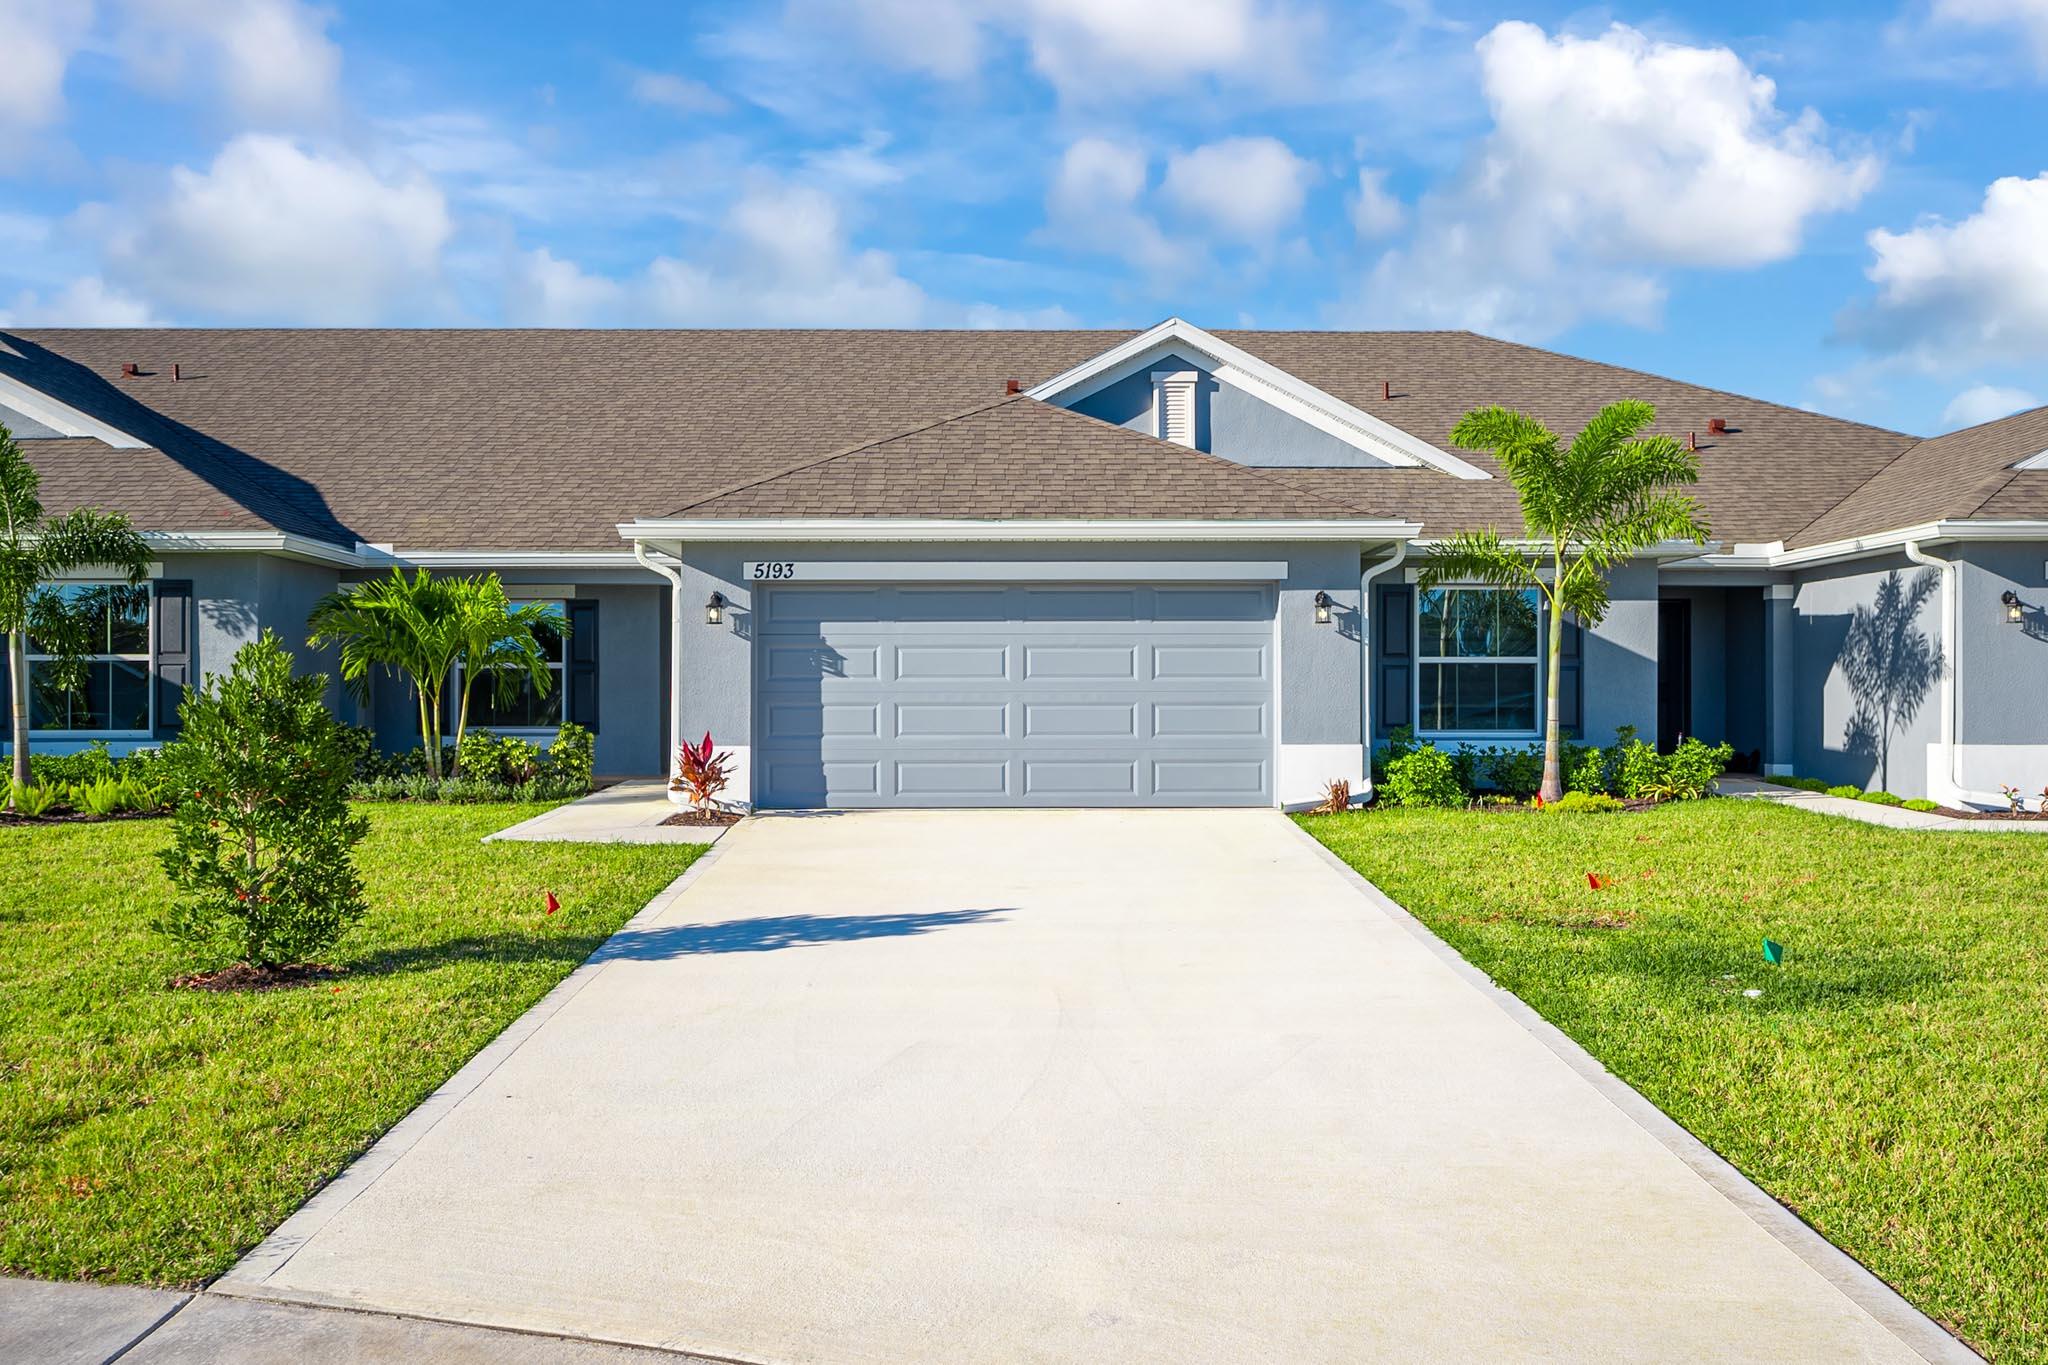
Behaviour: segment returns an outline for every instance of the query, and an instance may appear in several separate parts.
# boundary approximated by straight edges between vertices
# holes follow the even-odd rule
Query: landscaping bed
[[[1669,804],[1625,820],[1581,816],[1489,821],[1463,811],[1393,809],[1300,818],[1304,828],[1411,911],[1464,956],[1571,1036],[1620,1076],[1920,1307],[1998,1360],[2048,1360],[2048,967],[2048,863],[2027,835],[1967,838],[1811,819],[1771,802],[1715,800]],[[1763,938],[1784,945],[1781,966],[1764,961]]]
[[[173,979],[228,965],[199,960],[149,927],[172,897],[156,853],[170,841],[166,824],[128,820],[0,829],[0,1274],[192,1286],[216,1276],[556,983],[703,851],[699,845],[480,844],[483,834],[540,813],[546,806],[382,805],[363,807],[373,830],[357,851],[370,911],[321,961],[326,975],[271,990],[174,989]]]

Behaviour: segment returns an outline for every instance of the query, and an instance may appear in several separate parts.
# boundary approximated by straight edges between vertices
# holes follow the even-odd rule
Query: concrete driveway
[[[736,828],[690,879],[216,1287],[230,1293],[368,1308],[762,1361],[1169,1361],[1915,1359],[1945,1350],[1930,1326],[1697,1151],[1637,1100],[1536,1028],[1273,812],[966,812],[769,817]]]

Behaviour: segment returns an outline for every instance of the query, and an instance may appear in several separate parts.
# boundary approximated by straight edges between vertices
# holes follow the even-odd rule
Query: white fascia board
[[[2011,468],[2018,471],[2029,471],[2048,470],[2048,450],[2044,450],[2014,463]]]
[[[628,568],[637,566],[631,550],[609,551],[550,551],[477,549],[419,550],[359,544],[356,554],[367,563],[455,569],[525,569]]]
[[[67,437],[92,438],[116,449],[148,449],[149,444],[9,376],[0,375],[0,403],[16,410]]]
[[[140,534],[153,551],[169,554],[220,553],[260,553],[311,562],[358,568],[363,562],[355,552],[324,541],[289,533],[272,531],[174,532],[147,531]]]
[[[628,541],[735,543],[770,541],[840,541],[861,543],[1087,541],[1199,542],[1306,541],[1379,542],[1410,539],[1421,530],[1419,523],[1389,520],[1241,520],[1079,519],[1004,520],[845,518],[695,519],[644,519],[618,525],[619,534]]]
[[[1304,381],[1176,316],[1026,391],[1028,396],[1045,401],[1077,401],[1153,362],[1159,353],[1176,349],[1193,351],[1213,362],[1212,377],[1250,393],[1285,412],[1376,457],[1398,466],[1427,465],[1461,479],[1484,480],[1492,476],[1459,458]]]
[[[1681,561],[1700,557],[1711,553],[1716,543],[1709,540],[1705,545],[1685,540],[1672,540],[1657,543],[1637,551],[1634,557],[1667,561]],[[1551,555],[1552,547],[1549,542],[1525,538],[1502,538],[1502,544],[1512,549],[1518,549],[1531,556]],[[1425,553],[1449,541],[1442,537],[1425,538],[1412,541],[1414,548]],[[1575,551],[1581,548],[1573,544],[1568,550]]]
[[[2048,541],[2048,520],[2009,520],[1963,519],[1932,522],[1789,550],[1780,542],[1735,545],[1731,550],[1701,554],[1670,567],[1687,570],[1754,569],[1784,570],[1902,552],[1906,543]]]

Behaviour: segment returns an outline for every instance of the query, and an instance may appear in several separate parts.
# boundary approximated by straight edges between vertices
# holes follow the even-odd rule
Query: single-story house
[[[517,599],[561,602],[573,625],[553,692],[485,706],[484,724],[545,735],[564,717],[595,731],[600,773],[662,773],[677,737],[709,733],[739,757],[738,796],[763,806],[1297,805],[1340,777],[1364,794],[1370,746],[1401,725],[1448,744],[1524,744],[1541,733],[1541,619],[1532,598],[1473,586],[1418,592],[1415,570],[1433,540],[1462,527],[1521,528],[1513,489],[1488,457],[1453,449],[1447,433],[1467,409],[1503,403],[1569,434],[1611,399],[1651,400],[1661,429],[1697,446],[1711,544],[1665,546],[1617,571],[1607,618],[1569,634],[1561,720],[1592,743],[1628,724],[1668,746],[1684,734],[1730,743],[1749,766],[1980,804],[2048,781],[2048,408],[1928,440],[1463,332],[1212,332],[1174,318],[1145,331],[15,329],[0,332],[0,413],[42,475],[45,503],[125,511],[158,551],[144,588],[107,593],[107,648],[83,693],[36,692],[37,744],[149,744],[173,730],[179,688],[225,666],[237,646],[268,627],[327,670],[333,660],[304,646],[306,615],[322,594],[398,565],[501,573]],[[335,705],[395,748],[418,742],[402,683]]]

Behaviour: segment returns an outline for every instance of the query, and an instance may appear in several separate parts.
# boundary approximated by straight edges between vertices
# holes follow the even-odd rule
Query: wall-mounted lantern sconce
[[[2005,605],[2005,619],[2010,624],[2021,624],[2023,620],[2023,606],[2016,593],[2011,590],[2007,590],[2002,593],[2000,601]]]
[[[713,592],[707,602],[705,608],[705,623],[710,626],[718,626],[723,623],[726,600],[721,592]]]
[[[1318,591],[1314,598],[1315,620],[1317,625],[1330,624],[1331,618],[1332,600],[1326,591]]]

